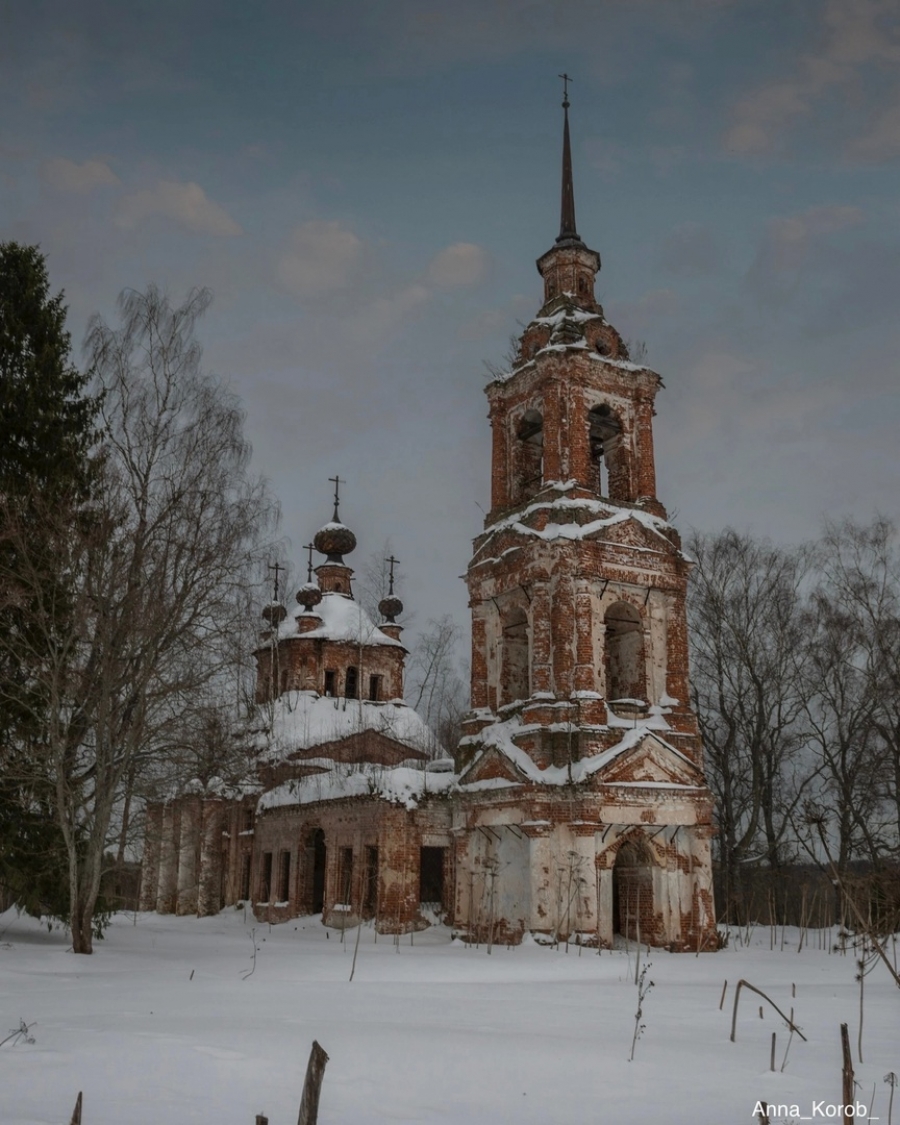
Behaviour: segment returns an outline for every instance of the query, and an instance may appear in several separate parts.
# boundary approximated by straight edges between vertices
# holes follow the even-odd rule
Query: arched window
[[[513,607],[504,615],[502,625],[502,658],[500,706],[529,698],[529,648],[527,615],[522,607]]]
[[[596,471],[596,485],[598,493],[611,499],[626,500],[623,459],[621,455],[621,443],[622,425],[607,403],[603,403],[592,408],[588,413],[590,455]]]
[[[640,613],[635,607],[623,602],[618,602],[609,607],[605,615],[606,681],[606,699],[614,704],[618,700],[646,700],[646,679],[642,623]]]
[[[345,684],[345,696],[349,699],[356,699],[358,696],[358,668],[355,666],[349,666],[346,671]]]
[[[518,423],[516,429],[513,499],[515,503],[530,499],[541,487],[543,475],[543,417],[537,409],[529,409],[523,414]]]

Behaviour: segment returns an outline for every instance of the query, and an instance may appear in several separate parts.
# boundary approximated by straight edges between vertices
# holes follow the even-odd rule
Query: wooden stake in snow
[[[724,1001],[727,989],[727,978],[724,982],[720,1001],[719,1010],[723,1010]]]
[[[320,1093],[326,1064],[330,1058],[317,1041],[313,1041],[305,1078],[298,1119],[298,1125],[316,1125],[317,1121]]]
[[[73,1113],[71,1119],[70,1125],[81,1125],[82,1119],[82,1092],[78,1092],[76,1101]]]
[[[843,1062],[842,1079],[842,1098],[844,1109],[844,1125],[852,1125],[853,1120],[852,1111],[849,1115],[847,1110],[854,1110],[854,1075],[849,1040],[848,1025],[844,1022],[840,1027]]]

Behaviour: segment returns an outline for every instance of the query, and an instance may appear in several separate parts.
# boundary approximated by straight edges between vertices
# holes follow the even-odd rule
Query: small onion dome
[[[286,616],[287,612],[285,607],[281,603],[273,601],[265,606],[262,611],[262,616],[269,624],[273,628],[282,622]]]
[[[403,602],[395,595],[391,594],[380,601],[378,607],[379,611],[387,622],[394,623],[396,616],[403,612]]]
[[[303,606],[306,612],[311,611],[313,607],[319,604],[322,599],[322,593],[318,585],[312,582],[309,582],[302,585],[298,590],[296,596],[297,602]]]
[[[352,552],[356,546],[356,538],[353,532],[343,524],[336,522],[329,522],[318,531],[314,538],[314,547],[319,553],[327,555],[327,562],[341,563],[343,555]]]

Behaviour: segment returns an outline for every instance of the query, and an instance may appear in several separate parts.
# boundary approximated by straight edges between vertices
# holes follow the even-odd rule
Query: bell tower
[[[691,877],[678,892],[694,899],[691,915],[645,923],[647,939],[687,945],[712,933],[709,850],[711,798],[702,773],[702,750],[689,696],[686,593],[690,564],[657,493],[653,440],[654,403],[663,381],[651,368],[630,359],[627,347],[594,295],[601,256],[581,239],[576,224],[567,88],[563,104],[561,219],[558,237],[536,263],[543,282],[543,303],[522,333],[511,370],[495,376],[486,388],[492,433],[491,504],[466,573],[472,619],[471,705],[458,753],[461,789],[480,793],[478,808],[496,826],[502,813],[527,836],[544,823],[551,839],[532,861],[532,929],[542,917],[540,871],[547,870],[547,847],[572,856],[597,832],[593,860],[599,872],[612,866],[619,847],[630,841],[628,855],[652,856],[654,848],[635,826],[664,825],[664,838],[684,847],[689,824]],[[584,908],[610,938],[615,929],[609,880],[598,876],[596,896]],[[516,809],[509,803],[516,790],[529,798]]]

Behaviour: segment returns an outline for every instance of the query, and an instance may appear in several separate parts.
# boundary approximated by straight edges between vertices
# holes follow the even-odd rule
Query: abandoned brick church
[[[567,100],[565,99],[560,233],[536,264],[544,285],[542,306],[522,334],[510,373],[495,376],[486,388],[492,430],[491,505],[466,573],[472,618],[471,705],[460,743],[448,758],[418,715],[402,702],[405,651],[396,619],[403,607],[391,588],[374,622],[352,595],[352,570],[345,560],[357,543],[336,509],[313,543],[323,559],[297,594],[298,609],[269,604],[257,650],[257,707],[245,733],[255,753],[255,775],[238,788],[197,785],[148,809],[140,906],[164,912],[209,914],[241,900],[270,922],[319,913],[327,925],[349,925],[371,918],[380,932],[407,932],[441,916],[464,937],[516,941],[528,932],[611,945],[617,934],[682,951],[715,947],[711,867],[712,799],[704,778],[698,726],[689,704],[686,593],[689,565],[656,491],[652,422],[660,376],[630,357],[593,293],[601,258],[576,233]]]

